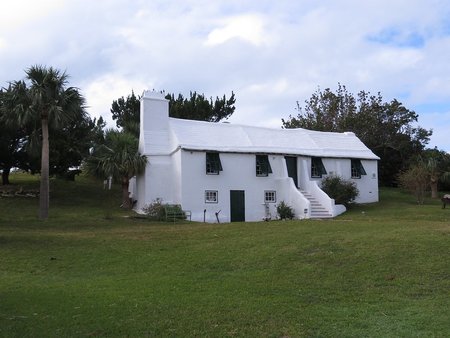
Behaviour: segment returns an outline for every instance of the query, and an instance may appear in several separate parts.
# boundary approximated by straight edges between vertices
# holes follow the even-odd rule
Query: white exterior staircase
[[[310,212],[310,218],[314,219],[331,218],[333,217],[329,210],[326,209],[311,193],[304,191],[300,191],[304,196],[308,201],[309,199],[311,209]]]

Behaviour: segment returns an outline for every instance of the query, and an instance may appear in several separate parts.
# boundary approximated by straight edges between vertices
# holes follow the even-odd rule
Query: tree
[[[283,128],[304,128],[313,130],[339,132],[351,131],[355,133],[365,145],[381,158],[379,168],[380,182],[385,185],[394,185],[400,171],[407,168],[411,159],[421,153],[428,141],[433,131],[414,126],[418,119],[418,115],[405,107],[395,99],[389,102],[384,102],[380,93],[373,95],[362,90],[355,96],[347,91],[346,87],[339,84],[336,94],[328,88],[323,91],[319,89],[306,101],[303,109],[297,101],[298,116],[289,116],[288,120],[282,119]]]
[[[424,162],[420,161],[410,166],[407,170],[400,173],[398,177],[399,182],[401,187],[412,192],[415,196],[418,204],[422,205],[424,203],[425,193],[427,187],[429,183],[429,173]]]
[[[431,198],[439,198],[438,193],[438,188],[439,183],[447,180],[450,174],[450,155],[446,152],[435,148],[433,149],[428,149],[424,150],[420,157],[418,158],[417,162],[423,162],[428,172],[430,191],[431,189]]]
[[[70,168],[77,167],[81,164],[82,159],[87,156],[93,141],[100,137],[103,128],[105,124],[102,118],[93,120],[86,114],[79,114],[63,125],[56,127],[50,124],[49,129],[49,175],[56,175],[60,177],[73,179],[73,175],[76,171],[70,170]],[[40,155],[41,143],[39,130],[33,130],[31,125],[26,127],[17,125],[0,123],[0,169],[2,169],[2,181],[4,185],[9,183],[8,177],[10,168],[16,167],[34,174],[40,172]],[[0,121],[9,115],[0,110]],[[0,99],[2,93],[0,90]]]
[[[49,68],[37,65],[31,67],[25,71],[26,75],[26,80],[12,82],[7,96],[5,100],[6,103],[4,108],[8,115],[7,122],[21,126],[32,125],[35,133],[39,133],[41,137],[41,170],[39,218],[43,219],[48,219],[49,199],[49,126],[60,127],[77,117],[85,115],[84,104],[84,99],[76,87],[67,87],[68,79],[67,74],[51,67]]]
[[[51,128],[50,131],[52,143],[50,145],[50,166],[49,171],[50,175],[56,175],[59,177],[73,179],[73,176],[69,174],[70,168],[77,167],[81,165],[83,159],[89,155],[89,149],[93,146],[93,142],[96,125],[95,126],[96,121],[89,118],[84,118],[84,116],[79,116],[81,117],[73,119],[60,128]]]
[[[112,114],[112,117],[116,122],[117,127],[122,128],[126,132],[130,133],[138,137],[139,137],[140,106],[140,98],[135,96],[134,91],[132,91],[131,95],[127,96],[127,98],[121,97],[117,100],[114,100],[110,110]]]
[[[0,169],[2,172],[2,185],[6,185],[9,184],[9,176],[10,172],[13,167],[19,167],[24,161],[26,157],[26,153],[24,145],[24,140],[26,135],[25,128],[13,124],[7,125],[7,116],[5,106],[6,93],[2,90],[0,90]]]
[[[305,101],[306,105],[303,109],[297,100],[297,109],[299,113],[296,117],[289,116],[289,120],[282,119],[283,128],[303,128],[312,130],[341,132],[344,125],[343,121],[344,117],[353,117],[357,110],[356,100],[353,95],[347,92],[346,87],[339,84],[336,94],[328,88],[323,91],[318,90],[313,94],[309,100]]]
[[[204,94],[197,94],[195,91],[190,93],[189,99],[180,94],[179,94],[176,99],[174,94],[167,94],[165,98],[169,100],[169,116],[175,118],[205,121],[214,122],[218,122],[224,119],[227,119],[234,113],[235,95],[232,91],[231,98],[227,99],[225,95],[221,98],[217,97],[214,101],[211,97],[209,100],[205,98]]]
[[[89,155],[89,150],[92,146],[94,141],[97,137],[97,132],[96,119],[92,120],[87,114],[80,116],[76,116],[65,124],[58,127],[50,125],[49,128],[49,175],[61,178],[73,180],[75,174],[80,171],[72,170],[80,166],[83,159]],[[40,156],[41,140],[32,133],[25,138],[24,146],[26,150],[26,161],[18,165],[19,168],[26,170],[34,174],[40,172]]]
[[[2,185],[6,185],[10,184],[9,177],[10,172],[12,168],[16,167],[20,167],[26,162],[27,156],[24,144],[24,137],[25,137],[23,129],[19,128],[16,129],[12,128],[8,128],[3,123],[0,127],[0,169],[2,172]]]
[[[444,151],[435,148],[433,149],[426,149],[418,156],[411,160],[411,163],[408,169],[403,171],[399,175],[399,181],[401,186],[406,189],[412,191],[415,195],[419,204],[423,204],[423,201],[425,193],[429,188],[432,198],[439,198],[438,193],[438,186],[439,182],[444,183],[450,178],[450,155]]]
[[[84,161],[83,168],[87,173],[100,178],[106,178],[111,177],[116,181],[120,181],[122,186],[122,204],[124,208],[130,209],[132,206],[129,197],[128,191],[130,178],[142,172],[145,168],[147,162],[147,158],[138,152],[138,140],[133,134],[123,131],[111,130],[107,130],[105,134],[105,142],[94,147],[94,152]]]
[[[235,109],[235,96],[233,92],[228,100],[225,95],[221,98],[217,97],[214,101],[211,97],[208,101],[203,94],[197,94],[195,91],[190,93],[189,99],[180,94],[175,98],[175,94],[168,94],[164,97],[169,100],[169,116],[172,117],[184,119],[218,122],[231,116]],[[111,108],[112,117],[116,122],[117,127],[138,137],[139,137],[140,107],[140,98],[135,96],[134,91],[126,98],[122,97],[113,101]]]

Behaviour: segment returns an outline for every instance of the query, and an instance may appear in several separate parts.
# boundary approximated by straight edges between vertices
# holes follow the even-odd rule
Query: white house
[[[217,222],[217,216],[221,222],[240,221],[259,221],[263,219],[276,217],[276,205],[282,200],[293,208],[297,218],[318,218],[333,217],[345,211],[345,207],[334,203],[320,188],[321,179],[327,175],[338,175],[356,183],[359,190],[358,203],[378,202],[377,156],[370,150],[352,133],[340,133],[320,132],[301,129],[276,129],[239,125],[177,119],[168,117],[168,102],[161,93],[145,90],[141,98],[139,151],[149,159],[145,172],[136,178],[136,184],[132,191],[132,197],[137,200],[136,210],[140,211],[145,206],[157,200],[170,204],[180,204],[184,210],[191,210],[193,221]]]

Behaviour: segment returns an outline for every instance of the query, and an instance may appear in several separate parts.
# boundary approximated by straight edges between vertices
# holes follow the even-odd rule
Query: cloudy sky
[[[419,125],[434,132],[429,146],[450,151],[450,10],[449,0],[253,0],[200,1],[190,0],[0,0],[0,86],[24,78],[24,69],[36,64],[51,66],[64,70],[71,76],[70,85],[79,87],[86,98],[91,116],[111,120],[109,110],[113,100],[130,94],[132,89],[139,95],[145,88],[189,95],[189,90],[203,93],[208,97],[236,94],[236,110],[230,121],[236,123],[281,127],[281,119],[295,113],[296,101],[305,102],[318,87],[336,89],[338,81],[354,94],[362,90],[381,93],[386,102],[395,98],[419,114]]]

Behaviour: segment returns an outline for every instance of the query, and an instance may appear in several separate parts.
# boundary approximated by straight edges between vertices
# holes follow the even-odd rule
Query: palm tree
[[[48,219],[49,199],[49,125],[54,125],[56,128],[62,126],[76,116],[85,115],[84,106],[84,99],[76,87],[67,87],[68,78],[67,74],[51,67],[47,68],[44,66],[37,65],[31,67],[25,71],[26,75],[25,80],[12,82],[8,91],[7,103],[6,108],[8,111],[8,120],[23,125],[34,124],[34,130],[41,133],[42,146],[41,147],[41,165],[40,198],[39,217],[42,219]]]
[[[127,132],[114,130],[110,129],[105,132],[105,143],[94,147],[93,151],[83,164],[83,169],[90,174],[100,178],[106,178],[111,177],[116,181],[120,181],[122,188],[122,204],[124,208],[129,209],[132,207],[128,191],[130,178],[144,171],[148,159],[144,155],[140,155],[138,151],[138,141],[135,136]]]

